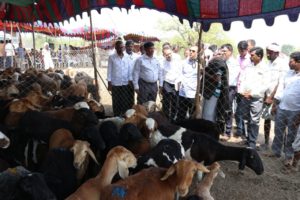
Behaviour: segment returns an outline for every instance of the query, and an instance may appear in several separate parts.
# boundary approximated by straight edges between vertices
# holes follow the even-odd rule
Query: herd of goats
[[[122,116],[116,117],[109,117],[105,115],[104,107],[89,96],[91,84],[87,76],[79,73],[73,78],[62,71],[43,71],[30,68],[23,72],[16,68],[10,68],[0,72],[0,199],[13,200],[25,199],[42,200],[66,199],[71,200],[174,200],[175,198],[212,200],[210,189],[216,176],[221,173],[220,165],[216,161],[230,160],[239,162],[238,167],[242,171],[246,166],[259,175],[263,173],[264,169],[262,161],[255,149],[240,147],[227,146],[219,142],[220,133],[214,123],[203,119],[188,119],[177,124],[171,123],[162,112],[153,110],[154,106],[149,102],[144,105],[135,105]],[[195,174],[198,179],[193,191],[188,192]]]

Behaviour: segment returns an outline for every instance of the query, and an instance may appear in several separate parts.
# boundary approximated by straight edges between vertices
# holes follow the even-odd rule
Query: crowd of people
[[[255,39],[239,41],[237,46],[238,54],[236,59],[233,54],[234,48],[231,44],[223,44],[219,48],[215,45],[206,46],[202,45],[200,50],[197,45],[191,46],[185,51],[183,60],[170,43],[164,43],[162,47],[162,58],[155,56],[155,48],[153,42],[145,42],[140,55],[133,52],[133,41],[126,41],[125,45],[121,40],[115,43],[115,53],[109,56],[107,77],[108,81],[108,88],[112,93],[113,111],[115,116],[121,115],[134,104],[134,91],[137,96],[137,103],[142,104],[148,101],[156,101],[157,95],[161,95],[162,110],[171,122],[178,122],[192,116],[194,109],[198,78],[203,83],[201,87],[202,100],[202,118],[212,121],[217,123],[223,135],[223,140],[229,141],[233,138],[240,139],[245,145],[258,150],[270,147],[271,120],[274,120],[275,128],[274,138],[271,147],[271,157],[281,157],[283,152],[285,157],[284,162],[285,167],[291,167],[300,158],[300,131],[299,127],[300,119],[300,52],[294,52],[287,56],[281,53],[281,48],[277,43],[273,43],[264,48],[255,45]],[[265,143],[260,146],[257,141],[260,122],[263,117],[264,123],[264,129]],[[202,63],[201,76],[197,76],[198,57],[200,53]],[[233,119],[236,123],[236,129],[232,129]]]

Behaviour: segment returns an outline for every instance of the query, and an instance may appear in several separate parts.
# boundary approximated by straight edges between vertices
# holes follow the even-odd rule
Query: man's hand
[[[111,82],[108,82],[108,91],[112,91],[112,86]]]
[[[271,97],[267,97],[265,100],[265,103],[270,104],[274,103],[273,102],[273,99]]]

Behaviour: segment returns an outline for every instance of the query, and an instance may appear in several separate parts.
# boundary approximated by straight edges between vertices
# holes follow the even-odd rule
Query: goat
[[[104,119],[105,117],[105,110],[103,105],[92,99],[89,99],[87,102],[91,110],[94,112],[98,119]]]
[[[8,148],[10,144],[10,140],[5,134],[0,131],[0,148],[4,148],[4,149]]]
[[[49,140],[49,147],[50,149],[57,148],[63,148],[70,149],[72,153],[73,152],[74,156],[74,160],[73,164],[74,166],[77,170],[77,180],[81,180],[83,177],[85,173],[88,166],[89,160],[89,155],[94,161],[94,162],[98,164],[98,162],[93,152],[90,148],[90,144],[88,142],[74,139],[72,134],[69,130],[65,129],[57,129],[51,136]]]
[[[216,162],[214,162],[214,163],[206,168],[209,170],[210,170],[210,172],[206,174],[202,180],[197,186],[195,195],[188,196],[186,199],[187,200],[197,199],[197,197],[201,197],[204,200],[214,200],[210,193],[210,190],[214,180],[220,171],[220,165]]]
[[[188,160],[181,160],[167,169],[161,168],[153,168],[145,169],[136,174],[129,177],[116,183],[107,186],[101,189],[101,200],[133,199],[154,200],[173,200],[177,191],[180,196],[184,196],[188,193],[194,174],[198,170],[208,173],[210,171],[201,164],[194,161]]]
[[[120,144],[128,149],[133,153],[138,156],[143,154],[150,150],[150,146],[149,141],[145,138],[144,137],[139,130],[134,124],[129,123],[125,123],[121,128],[119,135],[119,138]]]
[[[144,116],[148,116],[148,112],[145,106],[138,104],[134,105],[133,105],[132,109],[133,109],[138,113],[140,113],[144,115]]]
[[[204,162],[205,165],[209,165],[216,161],[227,160],[234,160],[239,162],[239,169],[243,170],[246,166],[253,170],[256,174],[260,175],[263,173],[264,169],[262,161],[258,153],[254,149],[242,147],[236,147],[226,146],[213,139],[205,134],[200,133],[191,131],[181,127],[171,124],[167,124],[157,127],[159,128],[149,134],[151,147],[155,145],[161,140],[166,138],[173,139],[178,142],[184,147],[185,151],[185,155],[187,158],[191,158],[199,162],[205,161]],[[152,125],[152,129],[156,121],[147,124]],[[150,121],[153,119],[149,118],[148,120]],[[151,129],[151,126],[148,128]]]
[[[174,164],[180,160],[184,157],[184,150],[182,146],[177,142],[175,140],[167,139],[163,139],[153,148],[148,152],[138,158],[137,163],[137,167],[131,171],[135,173],[145,168],[154,167],[159,167],[168,168],[173,164]]]
[[[125,148],[121,146],[117,146],[110,150],[108,154],[104,164],[99,174],[94,178],[90,179],[83,184],[71,195],[66,199],[69,200],[87,199],[92,200],[99,200],[102,195],[101,189],[106,186],[110,184],[115,174],[118,172],[121,177],[124,178],[128,177],[129,172],[128,168],[136,166],[136,159],[134,155],[130,151]]]

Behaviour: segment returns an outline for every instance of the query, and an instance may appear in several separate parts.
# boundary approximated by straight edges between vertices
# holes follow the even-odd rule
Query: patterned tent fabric
[[[96,40],[103,40],[111,38],[112,39],[116,38],[117,36],[116,34],[107,30],[96,30],[98,31],[94,31],[93,36],[94,41],[96,36]],[[88,31],[89,32],[72,33],[66,33],[62,34],[65,36],[72,37],[80,37],[86,40],[92,41],[90,40],[92,40],[90,32]]]
[[[128,34],[124,36],[124,39],[127,40],[131,40],[135,42],[136,43],[147,42],[151,41],[152,42],[161,41],[156,37],[146,36],[135,34]]]
[[[217,22],[222,23],[225,30],[229,30],[231,22],[240,20],[244,22],[246,28],[250,28],[252,24],[253,19],[264,18],[268,26],[274,24],[274,17],[284,14],[288,14],[290,21],[297,21],[300,10],[300,0],[79,0],[40,0],[33,4],[27,4],[31,1],[19,0],[6,0],[7,3],[4,2],[0,4],[0,20],[4,20],[20,22],[29,22],[39,20],[49,23],[60,22],[80,14],[84,11],[91,9],[95,9],[99,10],[105,7],[117,7],[129,9],[133,4],[138,8],[149,8],[179,16],[180,20],[185,19],[189,20],[191,23],[195,21],[202,22],[204,30],[208,30],[211,24],[212,23]],[[23,7],[19,5],[28,5]]]

